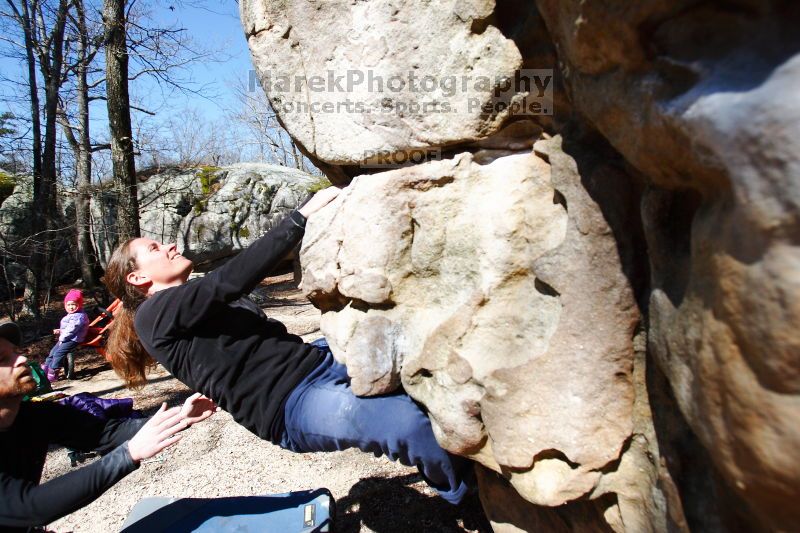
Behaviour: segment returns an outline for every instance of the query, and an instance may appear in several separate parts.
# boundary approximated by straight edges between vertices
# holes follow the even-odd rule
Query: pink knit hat
[[[75,302],[80,310],[83,306],[83,298],[82,293],[78,288],[69,290],[64,299],[65,306],[67,302]]]

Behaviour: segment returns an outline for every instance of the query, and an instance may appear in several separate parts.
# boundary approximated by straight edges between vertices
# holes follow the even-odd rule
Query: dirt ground
[[[425,484],[415,469],[353,450],[329,453],[297,454],[289,452],[260,439],[235,423],[227,413],[222,412],[188,430],[179,444],[143,465],[90,505],[49,525],[48,529],[57,532],[105,533],[118,530],[134,504],[142,498],[153,496],[186,497],[207,497],[270,494],[327,486],[336,499],[337,532],[491,532],[475,493],[459,506],[450,506]],[[87,391],[106,398],[133,397],[136,408],[151,413],[165,400],[170,406],[179,404],[191,392],[160,367],[151,376],[150,384],[139,392],[125,389],[104,360],[91,350],[76,356],[76,379],[57,382],[54,389],[69,394]],[[308,303],[293,285],[290,274],[267,279],[251,296],[269,316],[284,322],[289,330],[308,341],[319,337],[319,312]],[[43,481],[72,471],[65,449],[53,447],[48,454]],[[44,339],[32,347],[32,352],[45,356],[51,341]]]

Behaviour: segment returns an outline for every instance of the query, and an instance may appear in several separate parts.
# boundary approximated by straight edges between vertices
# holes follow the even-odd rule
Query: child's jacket
[[[87,334],[89,323],[88,316],[82,311],[77,311],[74,313],[69,313],[61,319],[60,328],[59,342],[72,341],[80,343],[84,341]]]

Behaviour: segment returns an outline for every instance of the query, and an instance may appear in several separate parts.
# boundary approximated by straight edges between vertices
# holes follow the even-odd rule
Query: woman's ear
[[[136,287],[142,287],[150,282],[149,278],[145,275],[142,274],[137,271],[133,271],[126,275],[126,281],[130,284]]]

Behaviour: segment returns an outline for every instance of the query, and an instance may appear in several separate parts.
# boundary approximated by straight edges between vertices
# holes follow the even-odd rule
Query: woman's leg
[[[472,463],[466,459],[449,454],[440,447],[434,437],[429,419],[412,399],[402,392],[376,397],[359,398],[352,393],[345,367],[333,360],[332,354],[328,353],[325,361],[306,378],[288,397],[286,407],[286,437],[281,445],[296,452],[331,451],[357,447],[363,451],[386,456],[403,464],[417,467],[431,486],[437,490],[444,499],[455,504],[461,501],[469,488],[464,480],[472,476]]]

